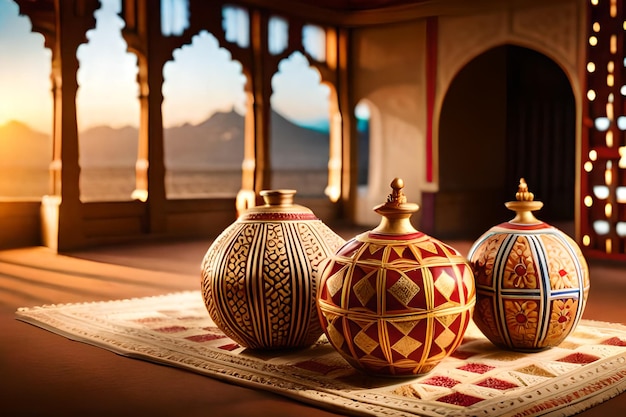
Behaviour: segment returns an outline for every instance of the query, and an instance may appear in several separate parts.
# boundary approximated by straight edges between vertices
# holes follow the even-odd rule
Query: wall
[[[27,246],[34,246],[41,245],[41,227],[39,214],[41,205],[39,201],[0,201],[0,249]]]
[[[437,192],[434,196],[433,221],[433,233],[451,237],[474,238],[490,226],[508,218],[502,206],[510,194],[503,195],[502,183],[506,161],[497,159],[504,155],[503,147],[507,136],[498,122],[488,125],[468,125],[473,142],[481,139],[479,149],[468,148],[461,142],[451,140],[448,144],[446,136],[463,134],[461,127],[450,126],[450,121],[445,114],[450,94],[459,93],[452,90],[460,78],[470,90],[472,85],[492,84],[484,97],[476,97],[475,108],[467,108],[465,115],[456,114],[454,120],[467,124],[473,120],[485,120],[484,115],[478,114],[473,118],[468,115],[480,109],[494,114],[503,113],[494,106],[504,73],[503,60],[495,58],[491,64],[483,63],[484,68],[471,68],[468,64],[487,51],[505,44],[527,47],[549,57],[562,69],[569,81],[576,100],[576,133],[575,146],[580,150],[582,120],[581,116],[582,82],[584,78],[584,1],[569,0],[528,6],[521,4],[474,14],[441,16],[439,20],[438,43],[438,67],[434,126],[435,132],[437,170]],[[475,171],[462,162],[458,173],[449,169],[455,152],[443,148],[448,145],[458,148],[458,154],[472,155]],[[464,70],[475,72],[468,81]],[[482,139],[477,136],[482,129],[485,134]],[[493,151],[484,154],[480,149]],[[503,140],[498,142],[498,134]],[[462,107],[461,103],[454,106]]]
[[[547,3],[504,3],[492,8],[460,9],[456,13],[449,11],[438,18],[437,63],[436,87],[433,122],[433,143],[434,182],[427,182],[425,177],[426,151],[426,19],[419,19],[394,25],[354,29],[352,41],[352,61],[353,103],[366,99],[371,106],[369,186],[358,193],[355,218],[357,223],[373,225],[378,223],[378,216],[370,209],[386,199],[391,179],[400,175],[406,182],[405,191],[410,201],[426,204],[427,208],[414,217],[416,225],[424,224],[425,230],[449,235],[480,213],[496,222],[501,219],[503,195],[491,192],[502,185],[505,161],[494,159],[479,149],[495,150],[494,154],[503,155],[503,143],[496,139],[505,136],[504,120],[495,118],[506,114],[501,106],[504,90],[504,61],[494,61],[476,72],[463,88],[470,88],[475,82],[489,84],[489,89],[469,103],[450,103],[462,125],[450,125],[442,111],[450,87],[463,68],[476,57],[499,45],[511,44],[527,47],[548,56],[560,66],[568,78],[577,101],[577,126],[581,126],[580,97],[584,75],[584,2],[577,0],[564,0]],[[476,193],[498,206],[485,215],[483,206],[472,207],[471,202]],[[477,112],[487,111],[494,115],[493,123],[476,125]],[[455,149],[441,151],[441,128],[444,135],[458,138],[449,144]],[[491,222],[487,221],[473,227],[472,235]],[[580,128],[576,129],[576,144],[580,147]],[[447,183],[446,188],[440,189],[442,179]]]
[[[394,177],[403,177],[406,186],[405,193],[409,201],[419,203],[421,190],[425,181],[425,123],[426,119],[424,54],[425,50],[425,21],[420,21],[355,30],[352,41],[353,55],[353,66],[351,70],[355,103],[361,100],[367,100],[373,113],[370,122],[370,172],[367,190],[360,193],[356,206],[356,222],[362,224],[378,224],[380,217],[372,211],[373,207],[383,202],[391,191],[390,184]]]

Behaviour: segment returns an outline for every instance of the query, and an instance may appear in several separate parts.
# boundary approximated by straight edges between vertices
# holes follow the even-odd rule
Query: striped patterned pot
[[[251,208],[220,234],[209,248],[203,259],[201,270],[202,295],[210,317],[225,334],[242,346],[255,349],[277,349],[310,346],[323,334],[317,315],[315,301],[318,288],[317,269],[321,262],[345,242],[312,213],[308,208],[293,204],[294,190],[267,190],[261,192],[266,205]]]
[[[542,207],[542,203],[534,200],[522,178],[516,200],[505,204],[517,213],[514,219],[491,228],[474,243],[468,255],[475,275],[477,295],[474,321],[487,338],[500,347],[522,351],[535,351],[557,346],[574,330],[583,314],[589,289],[589,276],[587,264],[577,244],[563,232],[535,218],[532,212]]]
[[[459,346],[469,323],[475,299],[474,281],[471,269],[465,258],[451,247],[414,229],[408,217],[419,208],[414,204],[406,203],[402,192],[403,182],[397,178],[392,184],[393,192],[386,203],[375,209],[383,218],[380,225],[372,231],[363,233],[348,241],[326,264],[322,272],[320,291],[318,295],[318,311],[327,338],[337,351],[354,367],[374,375],[395,376],[412,376],[427,373]]]

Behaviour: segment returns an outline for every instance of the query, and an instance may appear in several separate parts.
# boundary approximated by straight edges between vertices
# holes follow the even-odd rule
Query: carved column
[[[163,76],[163,66],[171,56],[172,49],[161,33],[161,16],[159,7],[150,7],[147,0],[127,1],[122,3],[122,16],[126,23],[122,33],[128,45],[128,50],[138,56],[138,72],[140,115],[138,154],[136,164],[136,186],[132,196],[137,200],[147,203],[146,233],[155,233],[164,232],[166,227],[166,216],[165,205],[166,197],[165,184],[164,139],[162,109],[163,96],[162,92]]]
[[[271,92],[271,79],[273,72],[269,69],[276,62],[269,57],[267,44],[268,34],[268,16],[258,10],[252,10],[250,18],[250,32],[252,52],[252,61],[248,70],[248,82],[245,87],[248,98],[245,122],[244,151],[244,159],[242,173],[242,187],[237,196],[237,210],[240,212],[250,206],[255,205],[258,192],[271,186],[270,152],[269,148],[271,107],[270,102]]]
[[[52,50],[52,65],[51,73],[53,100],[53,149],[50,167],[50,195],[44,196],[42,202],[42,232],[43,244],[56,250],[63,250],[78,246],[84,241],[79,185],[80,170],[76,105],[78,59],[76,53],[78,46],[86,40],[85,33],[95,27],[94,11],[100,6],[98,0],[76,0],[72,1],[52,0],[43,0],[31,1],[19,0],[20,13],[30,17],[34,31],[41,33],[45,39],[45,46]]]
[[[338,92],[337,96],[338,110],[343,115],[341,126],[341,191],[339,216],[345,219],[354,220],[355,216],[355,204],[357,192],[357,162],[356,141],[358,137],[355,120],[354,111],[356,104],[353,93],[352,83],[349,76],[350,72],[349,64],[351,52],[350,47],[350,31],[346,29],[337,29],[337,81],[335,85]]]

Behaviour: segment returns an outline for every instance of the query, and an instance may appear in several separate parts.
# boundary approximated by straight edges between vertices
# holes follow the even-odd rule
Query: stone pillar
[[[268,15],[258,10],[253,10],[250,19],[250,31],[252,55],[252,63],[247,71],[248,81],[246,88],[248,102],[245,122],[244,151],[244,159],[242,173],[242,187],[237,196],[237,210],[240,212],[246,208],[255,205],[258,192],[271,186],[270,147],[269,149],[271,108],[270,100],[272,91],[271,87],[272,67],[276,63],[268,54],[267,40],[268,36]]]
[[[132,197],[147,204],[145,227],[145,233],[160,233],[166,231],[166,203],[164,149],[164,139],[162,109],[163,96],[162,92],[163,76],[163,66],[170,58],[174,47],[169,45],[168,39],[164,38],[161,32],[161,20],[160,7],[149,7],[149,0],[122,2],[122,16],[126,24],[122,34],[128,45],[128,50],[138,56],[138,72],[140,115],[138,154],[136,164],[136,185]]]
[[[341,196],[339,200],[340,205],[338,214],[342,218],[353,221],[355,217],[355,204],[357,193],[357,162],[356,141],[358,137],[355,120],[354,109],[356,105],[353,94],[353,85],[350,75],[349,63],[351,52],[350,31],[346,29],[337,29],[337,81],[335,85],[337,89],[337,100],[338,110],[343,116],[341,120]]]
[[[76,0],[70,1],[56,0],[52,2],[42,0],[32,1],[19,0],[20,13],[30,17],[34,31],[41,33],[45,39],[45,46],[52,50],[52,65],[51,73],[53,100],[53,149],[50,167],[50,194],[43,197],[41,215],[43,244],[55,250],[63,250],[79,246],[84,242],[79,185],[80,170],[76,105],[78,59],[76,53],[78,46],[86,40],[86,32],[95,27],[94,11],[100,6],[98,0]]]

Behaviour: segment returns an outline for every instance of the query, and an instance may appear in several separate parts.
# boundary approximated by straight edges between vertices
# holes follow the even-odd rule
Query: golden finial
[[[531,224],[542,223],[540,220],[536,219],[532,212],[540,209],[543,205],[543,203],[539,201],[534,201],[534,194],[528,190],[528,186],[524,178],[521,178],[518,186],[518,190],[516,194],[516,201],[513,201],[505,203],[506,207],[516,212],[515,218],[510,221],[510,223],[525,224]]]
[[[373,231],[377,233],[386,234],[404,234],[417,232],[410,222],[410,216],[419,210],[419,206],[414,203],[407,203],[407,199],[403,191],[404,185],[404,181],[400,178],[394,178],[391,184],[392,192],[388,196],[386,202],[374,208],[375,211],[382,216],[381,222]]]
[[[533,201],[534,199],[534,194],[528,190],[528,186],[524,178],[521,178],[520,181],[518,188],[518,192],[516,194],[516,200],[519,201]]]
[[[405,195],[402,190],[404,187],[404,181],[400,178],[395,178],[391,183],[392,193],[388,195],[387,199],[387,203],[395,205],[403,204],[407,202],[407,199]]]

